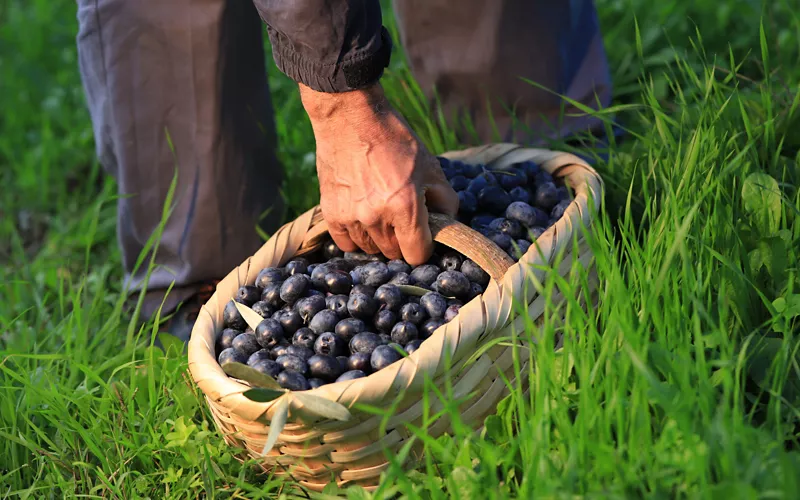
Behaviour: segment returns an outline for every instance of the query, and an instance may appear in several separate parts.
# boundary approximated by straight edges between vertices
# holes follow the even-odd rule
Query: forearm
[[[391,49],[391,41],[387,31],[383,27],[379,0],[253,0],[262,20],[266,23],[275,62],[279,69],[297,82],[318,92],[339,93],[369,87],[379,80],[389,61]]]

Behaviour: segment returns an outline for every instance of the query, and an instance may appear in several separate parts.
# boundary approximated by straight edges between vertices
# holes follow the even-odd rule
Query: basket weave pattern
[[[589,165],[574,155],[507,144],[496,144],[444,154],[448,158],[500,168],[531,159],[556,177],[562,177],[576,195],[562,218],[545,232],[521,259],[491,281],[484,293],[463,306],[456,318],[442,326],[413,354],[365,378],[325,385],[306,392],[351,407],[352,419],[346,422],[321,419],[290,394],[264,404],[251,401],[241,394],[251,387],[227,376],[215,359],[215,339],[222,329],[222,310],[241,285],[252,285],[261,268],[281,266],[293,258],[317,250],[328,234],[318,206],[282,227],[261,249],[221,281],[211,299],[204,305],[193,330],[188,349],[190,374],[205,396],[218,428],[229,444],[245,448],[251,457],[257,458],[265,471],[289,474],[307,488],[319,491],[333,479],[341,485],[358,484],[368,488],[377,486],[380,475],[388,466],[384,450],[398,451],[411,437],[404,423],[420,424],[424,410],[420,395],[427,375],[439,387],[444,387],[446,377],[450,377],[455,397],[466,401],[460,406],[462,421],[477,428],[496,408],[497,403],[508,393],[507,379],[514,385],[514,357],[524,362],[519,373],[527,374],[527,350],[497,344],[467,366],[466,361],[485,340],[497,337],[511,337],[523,331],[526,318],[512,314],[520,304],[527,304],[528,317],[535,321],[541,318],[547,298],[537,294],[533,281],[544,282],[544,268],[560,250],[566,253],[558,272],[564,276],[570,271],[573,236],[580,236],[579,225],[590,226],[602,198],[603,185],[599,176]],[[289,405],[288,418],[276,444],[266,456],[261,455],[278,402],[285,397]],[[402,392],[402,399],[383,433],[379,429],[382,418],[352,409],[354,403],[384,406],[395,403]],[[596,286],[596,276],[587,244],[578,242],[578,261],[590,271],[589,294]],[[426,430],[434,438],[448,431],[449,419],[441,418]],[[431,401],[430,415],[442,408],[441,402]],[[556,303],[564,299],[555,294],[549,301]],[[447,370],[448,355],[451,369]]]

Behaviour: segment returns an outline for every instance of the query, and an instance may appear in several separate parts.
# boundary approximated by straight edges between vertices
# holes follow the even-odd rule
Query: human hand
[[[319,93],[300,84],[301,99],[311,121],[316,141],[316,157],[321,199],[320,205],[332,238],[343,251],[356,251],[360,248],[370,254],[382,253],[390,259],[402,258],[412,265],[420,265],[428,260],[433,250],[432,236],[428,222],[428,209],[455,217],[459,204],[458,196],[448,182],[437,159],[427,150],[400,115],[389,104],[377,83],[368,89],[336,94]]]

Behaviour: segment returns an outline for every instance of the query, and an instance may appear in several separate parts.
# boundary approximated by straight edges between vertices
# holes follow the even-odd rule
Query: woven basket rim
[[[546,159],[539,166],[556,177],[565,179],[575,192],[575,197],[566,210],[564,216],[542,234],[521,259],[506,272],[503,281],[512,273],[524,272],[521,267],[539,262],[543,256],[536,245],[553,238],[554,234],[565,233],[572,235],[572,219],[584,219],[588,214],[582,213],[587,208],[599,209],[602,199],[604,186],[602,180],[595,170],[583,160],[573,154],[537,148],[526,148],[515,144],[500,143],[446,152],[440,156],[472,163],[480,163],[500,168],[522,161],[525,156],[538,155]],[[378,384],[385,385],[380,392],[388,393],[393,385],[393,378],[387,375],[392,372],[398,373],[409,363],[416,365],[423,353],[430,349],[440,348],[453,342],[445,324],[437,329],[421,346],[418,350],[383,370],[355,380],[332,383],[302,393],[327,399],[350,406],[337,397],[345,386],[350,394],[361,394],[364,388]],[[199,320],[194,326],[189,343],[189,369],[195,384],[201,379],[206,382],[200,386],[203,393],[216,404],[221,404],[219,395],[247,391],[251,386],[230,377],[220,368],[211,374],[198,373],[196,361],[201,357],[211,356],[216,361],[214,344],[209,345],[199,332],[200,324]],[[261,415],[271,419],[270,412],[282,397],[266,403],[252,403],[253,407],[258,406]],[[200,313],[209,315],[218,333],[216,325],[222,321],[204,305]],[[309,224],[318,209],[318,205],[307,212],[293,222],[308,218]],[[290,410],[289,419],[292,420],[292,412],[302,408],[302,404],[290,397]],[[484,294],[472,299],[462,307],[482,298],[492,286],[503,286],[503,284],[491,283]],[[205,389],[208,385],[224,387],[222,391]],[[237,412],[237,407],[222,404],[233,413]],[[221,292],[216,289],[209,303]],[[552,258],[552,252],[543,262],[548,263]],[[229,275],[240,272],[237,267]],[[484,158],[495,158],[490,161],[480,161]],[[228,301],[231,297],[216,299]],[[250,258],[244,263],[250,266]],[[460,359],[453,359],[453,365]]]

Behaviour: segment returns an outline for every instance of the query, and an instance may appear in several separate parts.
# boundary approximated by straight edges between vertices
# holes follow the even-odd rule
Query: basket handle
[[[477,231],[446,215],[437,213],[429,213],[429,223],[433,239],[464,255],[475,262],[495,280],[500,280],[515,262],[500,247]]]
[[[439,213],[429,213],[429,223],[433,240],[459,252],[475,262],[495,280],[500,280],[515,262],[498,246],[480,233],[450,217]],[[328,235],[328,226],[322,215],[320,207],[316,206],[314,212],[311,227],[298,253],[300,255],[317,248]]]

